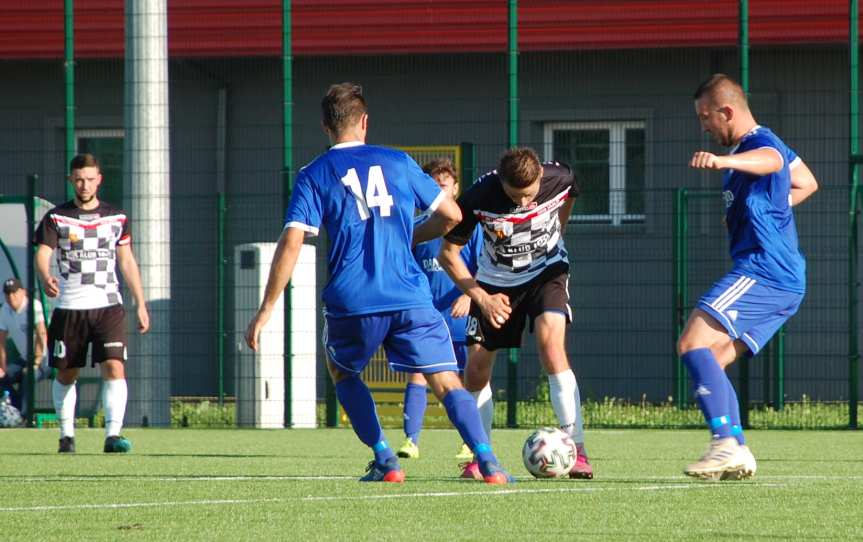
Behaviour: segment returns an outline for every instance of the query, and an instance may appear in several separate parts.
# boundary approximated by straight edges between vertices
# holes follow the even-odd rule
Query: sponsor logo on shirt
[[[505,246],[496,247],[496,251],[498,254],[510,256],[531,253],[537,249],[546,246],[550,238],[549,234],[545,233],[529,243],[513,246]]]
[[[66,251],[64,254],[65,258],[70,261],[87,261],[97,259],[113,259],[113,251],[109,249],[77,249]]]
[[[424,269],[426,273],[438,272],[443,271],[442,267],[439,264],[436,258],[428,258],[422,260],[422,264]]]

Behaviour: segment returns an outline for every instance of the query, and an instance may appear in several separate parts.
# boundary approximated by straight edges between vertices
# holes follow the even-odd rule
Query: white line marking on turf
[[[234,481],[300,481],[307,480],[311,481],[330,480],[356,480],[356,476],[301,476],[297,475],[291,476],[261,475],[263,476],[160,476],[154,477],[116,476],[52,476],[42,477],[26,476],[16,479],[12,478],[2,479],[4,483],[20,482],[25,483],[35,483],[48,482],[52,483],[63,482],[111,482],[122,481],[155,482]]]
[[[5,483],[51,483],[74,482],[94,482],[92,483],[125,481],[146,482],[196,482],[200,481],[209,482],[234,481],[325,481],[356,480],[356,476],[330,475],[289,475],[281,476],[275,475],[195,476],[157,476],[153,477],[119,476],[71,476],[22,476],[18,478],[9,477],[1,479]],[[863,475],[778,475],[757,475],[757,480],[863,480]],[[670,475],[666,476],[603,476],[602,481],[632,481],[637,478],[643,481],[660,480],[679,480],[686,479],[681,475]],[[523,477],[522,480],[533,480],[528,477]]]
[[[292,498],[226,499],[179,501],[66,505],[51,505],[12,507],[0,507],[0,512],[34,512],[72,510],[122,509],[139,508],[216,505],[297,502],[364,500],[379,500],[403,498],[433,498],[471,496],[481,495],[486,496],[499,496],[558,493],[584,493],[610,491],[649,491],[707,489],[733,486],[727,484],[689,483],[690,484],[656,485],[624,488],[620,487],[592,487],[525,489],[513,489],[455,492],[395,493],[397,494],[346,496],[342,495],[326,496],[312,496]],[[764,485],[747,484],[740,487],[764,487]]]
[[[152,477],[142,476],[60,476],[22,476],[17,478],[7,477],[1,480],[5,483],[47,483],[70,482],[111,482],[124,481],[147,482],[191,482],[202,481],[209,482],[232,481],[321,481],[356,480],[356,476],[332,475],[311,475],[307,476],[297,475],[263,475],[259,476],[249,475],[205,476],[156,476]],[[863,480],[863,475],[797,475],[791,474],[785,475],[777,474],[775,475],[758,475],[756,481],[761,480]],[[637,478],[643,481],[660,480],[681,480],[686,479],[681,475],[653,476],[639,476],[603,476],[601,481],[632,481]],[[528,477],[522,477],[521,480],[533,480]]]

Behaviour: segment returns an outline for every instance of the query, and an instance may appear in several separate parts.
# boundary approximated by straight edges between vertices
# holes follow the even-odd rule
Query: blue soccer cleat
[[[479,462],[479,469],[484,481],[489,484],[508,484],[515,483],[515,479],[498,464],[498,463],[490,461],[486,461],[484,462]]]
[[[401,468],[396,457],[392,457],[386,460],[384,464],[379,464],[375,461],[371,461],[366,468],[366,474],[360,478],[360,482],[381,482],[400,483],[404,481],[405,477],[405,473]]]

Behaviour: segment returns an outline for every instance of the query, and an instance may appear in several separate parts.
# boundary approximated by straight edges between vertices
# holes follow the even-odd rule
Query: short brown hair
[[[425,163],[422,168],[424,172],[430,176],[434,177],[440,174],[449,174],[458,184],[458,176],[455,170],[455,168],[450,158],[446,157],[437,157]]]
[[[89,167],[95,167],[101,169],[99,162],[95,156],[89,153],[83,153],[77,155],[70,161],[69,166],[70,172],[74,170]]]
[[[719,102],[732,103],[748,107],[746,96],[740,84],[728,75],[721,73],[715,73],[699,85],[692,97],[696,100],[706,97],[715,102]]]
[[[526,147],[516,147],[508,150],[501,156],[500,162],[498,168],[498,174],[502,182],[515,188],[524,188],[533,184],[541,176],[542,168],[540,161],[536,153],[533,149]]]
[[[363,115],[367,113],[367,105],[362,93],[362,87],[352,83],[346,82],[331,85],[321,102],[322,114],[322,120],[325,126],[336,135],[340,135],[349,127],[357,123]]]

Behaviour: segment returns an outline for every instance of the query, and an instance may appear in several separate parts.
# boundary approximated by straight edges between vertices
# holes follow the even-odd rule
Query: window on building
[[[600,122],[581,122],[547,123],[544,127],[544,154],[546,160],[556,160],[573,166],[579,173],[582,192],[574,206],[569,222],[611,224],[617,226],[622,224],[643,222],[645,218],[645,129],[644,121],[604,121]]]
[[[87,129],[76,131],[77,153],[91,153],[99,160],[103,177],[103,181],[99,191],[99,198],[117,207],[123,207],[123,145],[124,131],[120,129]]]

